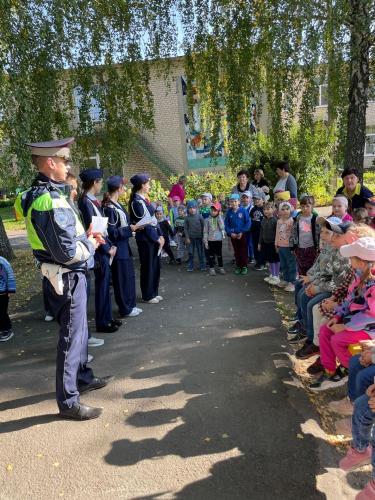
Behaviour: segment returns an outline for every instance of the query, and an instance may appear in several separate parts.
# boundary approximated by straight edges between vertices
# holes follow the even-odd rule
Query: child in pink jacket
[[[323,375],[314,383],[309,386],[314,390],[323,390],[339,386],[346,382],[345,371],[340,368],[336,369],[336,357],[346,370],[351,356],[348,350],[349,345],[357,343],[362,340],[375,338],[375,238],[369,237],[363,237],[352,243],[339,248],[343,257],[350,258],[352,268],[355,272],[356,276],[349,288],[347,297],[336,310],[334,318],[320,328],[320,350],[321,362],[325,369]]]

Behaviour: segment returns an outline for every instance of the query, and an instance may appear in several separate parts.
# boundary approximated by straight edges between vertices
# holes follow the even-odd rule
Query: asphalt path
[[[117,378],[106,388],[82,396],[84,403],[105,407],[102,418],[87,422],[64,421],[58,418],[54,397],[54,365],[57,324],[44,322],[41,297],[36,297],[14,316],[15,337],[0,347],[0,499],[9,499],[101,498],[120,499],[318,499],[326,496],[317,489],[317,477],[323,474],[327,466],[337,466],[337,457],[324,441],[301,432],[301,425],[314,414],[305,392],[283,383],[283,378],[290,377],[288,366],[275,367],[275,354],[285,349],[285,338],[270,290],[263,280],[264,274],[252,270],[247,277],[234,276],[229,263],[226,275],[210,277],[202,272],[186,273],[184,268],[165,265],[162,270],[161,293],[166,300],[157,305],[143,304],[144,313],[139,318],[130,318],[115,334],[104,334],[105,346],[90,350],[96,358],[91,365],[98,376],[112,374]],[[89,319],[93,319],[91,303]]]

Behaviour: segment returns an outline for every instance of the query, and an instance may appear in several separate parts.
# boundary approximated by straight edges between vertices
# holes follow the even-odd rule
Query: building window
[[[369,82],[368,95],[368,102],[375,102],[375,82],[371,81]]]
[[[327,106],[328,104],[328,85],[326,84],[321,84],[323,85],[319,85],[319,93],[317,97],[317,106]]]
[[[88,95],[89,102],[88,111],[90,118],[93,123],[98,123],[103,121],[103,116],[102,109],[98,100],[94,95]],[[82,99],[83,91],[81,87],[76,87],[73,91],[74,103],[76,108],[78,112],[78,119],[79,117],[79,111],[82,106]]]
[[[366,135],[365,150],[365,156],[375,156],[375,133],[373,134],[368,134]]]

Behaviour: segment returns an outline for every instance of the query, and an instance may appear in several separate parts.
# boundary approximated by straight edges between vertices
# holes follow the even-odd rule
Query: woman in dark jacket
[[[348,213],[351,214],[354,209],[364,207],[368,199],[372,198],[373,194],[368,188],[362,185],[359,181],[359,173],[357,169],[353,168],[347,168],[343,170],[341,177],[343,181],[343,186],[338,189],[335,196],[344,195],[348,200]]]
[[[155,304],[159,303],[163,298],[158,292],[160,277],[160,252],[165,240],[162,236],[155,217],[155,210],[148,199],[148,194],[150,190],[150,178],[148,174],[136,174],[129,180],[133,185],[132,191],[129,203],[129,211],[131,224],[135,225],[140,222],[143,228],[137,231],[136,238],[140,261],[140,282],[143,301],[148,303]],[[141,223],[144,218],[146,223]]]
[[[253,174],[254,180],[252,181],[252,185],[256,188],[261,190],[265,193],[266,197],[269,193],[270,189],[268,181],[265,179],[263,170],[259,168],[255,169]]]
[[[95,279],[95,314],[96,328],[98,332],[115,332],[122,323],[120,320],[114,320],[112,316],[112,312],[110,292],[110,258],[115,256],[116,251],[116,247],[114,247],[107,236],[103,235],[105,238],[105,243],[99,246],[95,253],[94,259],[95,261],[94,269]],[[82,186],[83,192],[78,202],[78,207],[80,211],[86,230],[88,230],[92,221],[93,216],[103,217],[101,206],[96,196],[101,191],[103,172],[99,169],[86,169],[79,174],[82,181]]]
[[[125,209],[118,201],[119,197],[124,191],[123,187],[124,181],[121,176],[112,176],[107,181],[107,186],[108,190],[103,197],[102,205],[104,214],[108,219],[108,236],[112,243],[116,246],[117,250],[111,265],[112,283],[116,302],[119,309],[119,314],[121,318],[137,316],[143,311],[136,307],[136,291],[135,276],[132,252],[129,243],[129,239],[133,237],[133,233],[137,230],[136,226],[130,224],[130,219]]]

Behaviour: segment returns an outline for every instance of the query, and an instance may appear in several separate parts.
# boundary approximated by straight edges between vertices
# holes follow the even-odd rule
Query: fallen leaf
[[[273,390],[272,393],[275,394],[277,393],[277,390]]]
[[[123,412],[125,414],[129,413],[129,410],[128,409],[124,409]]]
[[[211,438],[207,437],[203,439],[205,442],[210,442],[211,440]]]
[[[12,472],[13,470],[13,466],[14,468],[13,464],[9,464],[6,466],[6,470],[9,472]]]
[[[195,342],[199,344],[201,342],[199,340]]]
[[[109,427],[109,423],[107,423],[103,426],[106,428],[108,428]]]
[[[223,440],[224,439],[229,438],[229,435],[225,433],[223,434],[222,435]]]
[[[41,453],[39,453],[37,454],[36,455],[37,458],[42,458],[43,456],[43,454]]]
[[[304,436],[301,434],[297,434],[297,438],[300,439],[304,439]]]
[[[178,335],[183,335],[183,332],[179,332]]]
[[[53,465],[55,467],[59,467],[60,463],[59,465],[59,462],[54,462]]]

